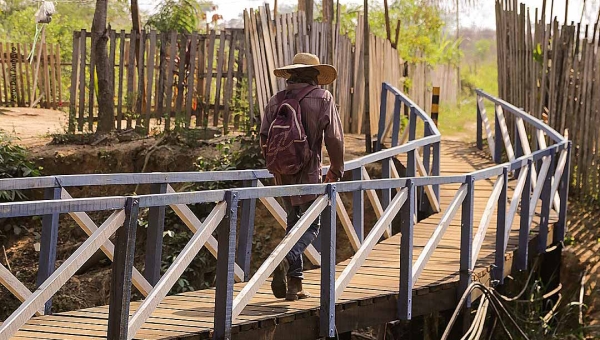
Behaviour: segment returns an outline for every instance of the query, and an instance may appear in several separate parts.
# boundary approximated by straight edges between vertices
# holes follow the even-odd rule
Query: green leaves
[[[199,29],[202,22],[201,17],[202,12],[206,11],[213,5],[211,1],[181,0],[167,0],[158,4],[157,12],[149,17],[146,23],[146,27],[158,30],[163,32],[172,31],[176,31],[180,33],[190,33]]]
[[[0,130],[0,178],[34,177],[40,175],[40,168],[37,166],[27,158],[27,150],[20,146],[13,143],[13,139],[7,134],[4,131]],[[19,200],[25,199],[27,197],[20,191],[0,191],[0,201],[3,202]]]

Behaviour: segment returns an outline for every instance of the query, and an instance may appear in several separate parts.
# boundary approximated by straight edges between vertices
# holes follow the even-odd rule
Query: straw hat
[[[332,83],[337,78],[337,70],[331,65],[325,64],[321,64],[318,57],[316,55],[308,53],[299,53],[294,56],[292,64],[278,68],[274,70],[274,76],[281,77],[287,79],[291,77],[289,70],[307,68],[313,68],[318,70],[319,74],[317,77],[317,81],[319,85],[327,85]]]

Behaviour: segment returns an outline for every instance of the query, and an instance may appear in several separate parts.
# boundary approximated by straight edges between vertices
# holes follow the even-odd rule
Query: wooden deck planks
[[[184,338],[196,334],[208,335],[212,329],[215,290],[207,289],[168,297],[163,301],[137,334],[136,339],[156,339],[170,337]],[[367,305],[377,298],[397,295],[399,276],[400,235],[398,234],[379,243],[353,278],[337,303],[339,308]],[[320,303],[319,298],[320,270],[305,271],[304,285],[315,297],[295,302],[275,299],[271,293],[268,280],[262,287],[234,323],[235,331],[241,332],[265,325],[272,325],[304,318],[308,315],[316,315]],[[60,338],[68,339],[81,333],[100,338],[105,333],[108,313],[107,305],[32,319],[16,336],[21,339],[40,338],[49,339]],[[424,297],[431,292],[455,287],[458,281],[459,261],[460,217],[456,217],[452,222],[415,285],[413,295],[418,297],[413,300],[415,310],[420,302],[420,296]],[[453,142],[442,143],[442,175],[456,174],[494,165],[490,160],[481,157],[479,151]],[[490,265],[494,263],[496,218],[493,214],[473,275],[475,280],[489,280]],[[435,214],[415,225],[414,240],[414,263],[444,214]],[[493,180],[476,182],[474,220],[476,227],[482,216],[485,205],[492,190]],[[510,259],[518,243],[519,213],[513,222],[505,258]],[[460,185],[441,185],[440,203],[445,210]],[[336,277],[338,277],[350,260],[346,260],[336,265]],[[512,179],[509,183],[508,197],[511,199],[516,180]],[[235,284],[234,294],[238,294],[246,283]],[[140,302],[133,302],[131,308],[131,315],[139,306]],[[536,230],[538,222],[534,217],[532,229]]]

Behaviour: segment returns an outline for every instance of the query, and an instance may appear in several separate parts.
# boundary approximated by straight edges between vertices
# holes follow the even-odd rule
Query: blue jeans
[[[303,253],[306,249],[316,238],[320,229],[320,217],[319,215],[285,257],[290,265],[287,276],[303,279]],[[291,202],[288,197],[284,197],[283,200],[285,209],[287,213],[287,227],[286,232],[288,234],[302,216],[308,209],[313,202],[309,202],[298,206],[292,206]]]

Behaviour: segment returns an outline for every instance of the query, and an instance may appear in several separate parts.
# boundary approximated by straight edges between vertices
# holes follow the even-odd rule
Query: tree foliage
[[[205,11],[209,10],[213,6],[212,2],[201,0],[167,0],[162,2],[158,5],[156,13],[150,16],[146,23],[146,27],[158,30],[163,32],[172,31],[176,31],[182,33],[190,33],[199,30],[204,23],[206,23],[206,19],[203,15]]]

